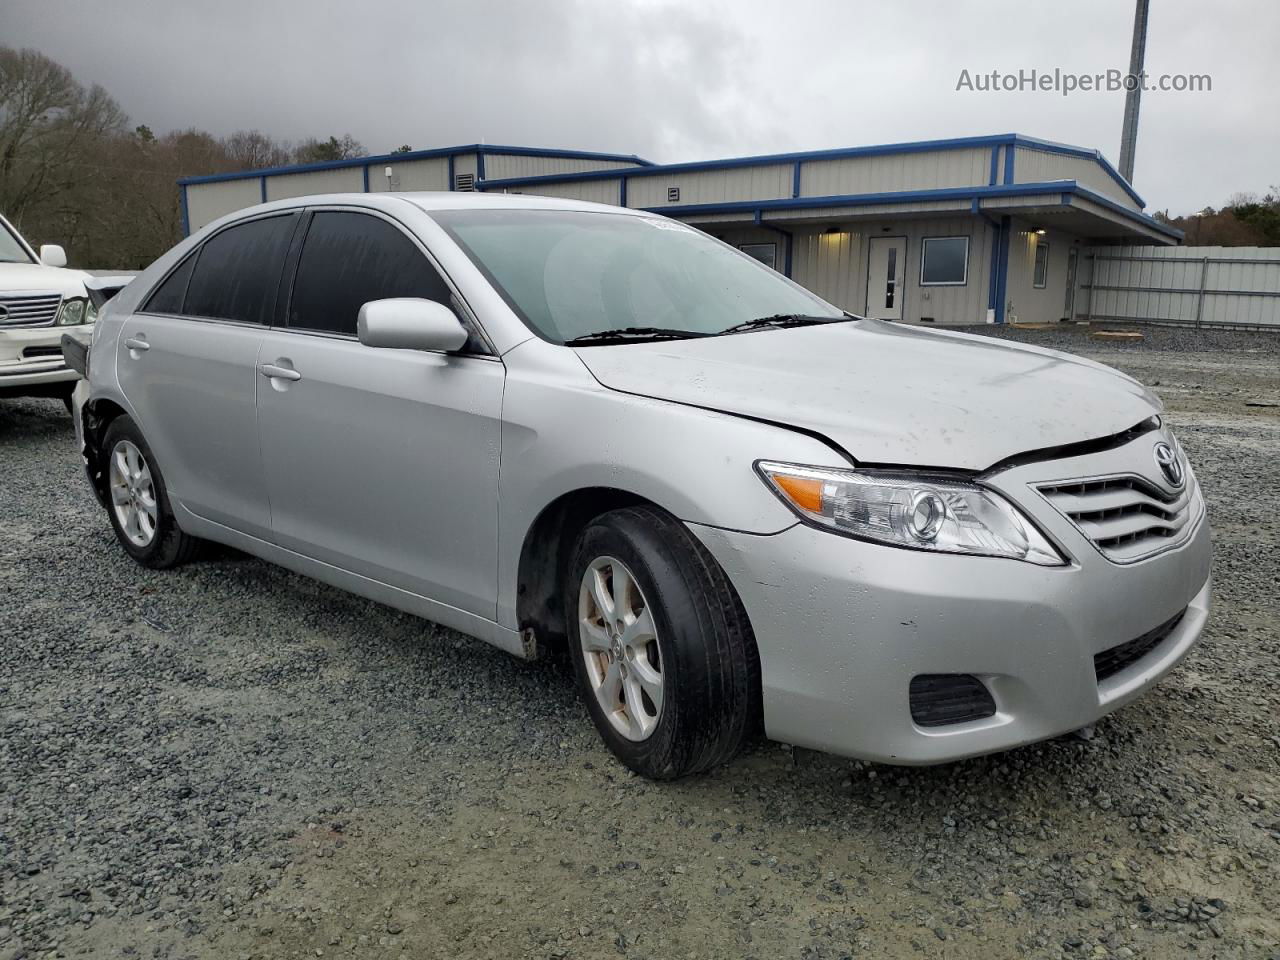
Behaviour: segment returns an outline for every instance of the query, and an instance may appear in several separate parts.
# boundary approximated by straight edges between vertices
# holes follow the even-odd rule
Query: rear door
[[[267,326],[274,315],[284,263],[299,214],[284,213],[244,221],[221,230],[174,268],[123,327],[116,361],[120,384],[140,420],[139,426],[155,454],[174,500],[200,516],[263,539],[270,536],[269,510],[256,423],[257,355]]]
[[[394,221],[370,211],[316,210],[305,230],[286,311],[285,327],[268,331],[260,355],[259,424],[275,541],[283,547],[492,620],[496,609],[497,503],[501,406],[505,367],[481,347],[455,354],[364,347],[356,338],[357,313],[363,302],[394,297],[421,297],[459,307],[452,289],[416,239]]]

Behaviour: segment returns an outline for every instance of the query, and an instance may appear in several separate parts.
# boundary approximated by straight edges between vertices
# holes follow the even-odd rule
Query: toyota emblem
[[[1170,485],[1176,488],[1181,487],[1184,481],[1184,472],[1183,467],[1175,451],[1168,443],[1160,442],[1155,445],[1153,452],[1154,458],[1164,477]]]

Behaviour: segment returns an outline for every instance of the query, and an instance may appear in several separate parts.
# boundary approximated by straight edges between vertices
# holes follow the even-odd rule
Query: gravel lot
[[[119,549],[78,468],[69,418],[55,401],[0,401],[0,959],[45,956],[174,957],[792,957],[1272,957],[1280,955],[1280,549],[1280,336],[1149,330],[1142,345],[1100,343],[1073,329],[1003,333],[1114,363],[1157,387],[1207,490],[1213,522],[1218,606],[1204,641],[1184,665],[1147,697],[1099,724],[1092,740],[1070,738],[936,769],[900,769],[852,762],[768,743],[711,776],[659,786],[629,776],[602,748],[561,664],[523,664],[451,632],[229,552],[171,573],[139,569]]]

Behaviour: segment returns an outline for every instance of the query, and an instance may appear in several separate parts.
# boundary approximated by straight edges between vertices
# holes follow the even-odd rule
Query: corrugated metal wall
[[[236,179],[186,184],[188,230],[192,233],[219,217],[261,202],[263,177],[251,175]],[[368,188],[370,192],[451,190],[448,155],[401,160],[394,157],[368,164]],[[636,168],[637,164],[621,161],[543,155],[485,154],[485,176],[489,179],[525,177]],[[365,167],[357,160],[352,166],[301,172],[266,175],[266,200],[339,192],[363,192],[365,188]],[[582,185],[549,185],[536,191],[549,196],[576,197],[610,203],[618,203],[620,185],[616,179]],[[453,154],[454,177],[470,175],[479,181],[479,163],[476,153]],[[386,175],[387,167],[393,172],[389,181]]]
[[[255,177],[247,179],[220,181],[187,186],[187,212],[189,228],[192,232],[225,215],[261,202],[261,179]]]
[[[361,168],[352,167],[270,176],[266,178],[266,200],[271,201],[309,195],[348,192],[363,192],[363,172]]]
[[[513,192],[542,196],[573,199],[616,205],[620,198],[620,179],[598,179],[573,183],[552,183],[533,186],[527,189],[520,189]]]
[[[637,164],[620,161],[565,157],[492,154],[485,152],[485,179],[501,179],[587,172],[635,167]]]
[[[1129,195],[1098,163],[1091,159],[1048,152],[1018,146],[1015,155],[1015,183],[1033,183],[1057,180],[1075,180],[1086,188],[1117,202],[1132,210],[1141,210]]]
[[[1089,248],[1082,264],[1082,295],[1077,302],[1077,316],[1110,321],[1143,321],[1280,327],[1280,248],[1238,247],[1174,247],[1127,246]]]
[[[628,206],[643,208],[708,203],[779,199],[791,197],[794,166],[790,164],[773,164],[766,166],[741,166],[719,170],[632,177],[628,179]],[[679,188],[680,193],[678,201],[668,201],[668,189],[672,187]]]
[[[980,185],[989,183],[991,156],[990,147],[852,157],[804,161],[801,171],[801,196],[817,197],[858,193],[874,193]]]
[[[406,191],[441,191],[450,190],[448,157],[439,157],[399,162],[380,163],[369,166],[369,192]],[[389,181],[386,172],[389,167],[393,173]]]
[[[797,233],[794,237],[792,279],[832,304],[854,313],[862,313],[864,305],[865,253],[862,234],[852,231],[834,233]]]
[[[1049,229],[1041,236],[1029,225],[1015,219],[1011,226],[1012,233],[1009,244],[1009,261],[1006,288],[1006,321],[1052,322],[1067,318],[1066,310],[1069,250],[1079,244],[1074,236]],[[1034,286],[1034,265],[1037,246],[1042,244],[1048,245],[1048,260],[1044,288]]]

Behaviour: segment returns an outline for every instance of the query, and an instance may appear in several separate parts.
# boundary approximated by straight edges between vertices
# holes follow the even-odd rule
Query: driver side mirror
[[[462,349],[469,336],[452,309],[438,302],[416,298],[392,298],[368,302],[362,305],[358,313],[357,332],[359,341],[368,347],[450,352]]]
[[[39,258],[43,264],[52,267],[65,267],[67,264],[67,259],[65,251],[61,245],[45,244],[40,247],[39,254]]]

